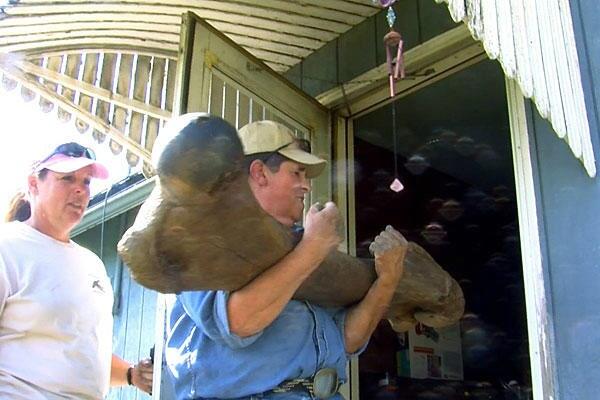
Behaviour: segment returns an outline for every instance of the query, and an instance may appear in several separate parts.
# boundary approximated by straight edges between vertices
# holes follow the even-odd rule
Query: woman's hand
[[[151,394],[152,390],[153,380],[153,365],[152,360],[148,358],[139,361],[131,370],[131,383],[139,389],[147,393]]]

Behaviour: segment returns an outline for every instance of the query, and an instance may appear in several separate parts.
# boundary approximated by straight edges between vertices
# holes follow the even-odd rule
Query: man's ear
[[[266,172],[267,166],[260,160],[255,160],[250,164],[249,171],[249,178],[259,185],[262,186],[266,185],[268,181],[267,180]]]
[[[37,194],[38,192],[38,181],[37,177],[33,175],[29,175],[27,180],[28,182],[28,188],[29,192],[33,194]]]

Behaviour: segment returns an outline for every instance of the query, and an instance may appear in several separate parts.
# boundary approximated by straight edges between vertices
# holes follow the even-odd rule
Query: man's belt
[[[311,378],[302,378],[285,381],[270,391],[274,393],[283,393],[298,390],[302,390],[308,392],[312,399],[323,400],[330,398],[338,392],[339,386],[339,382],[336,369],[332,368],[324,368],[317,371],[317,373]]]

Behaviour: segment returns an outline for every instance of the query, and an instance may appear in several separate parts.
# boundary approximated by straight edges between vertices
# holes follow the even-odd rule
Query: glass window
[[[461,285],[466,299],[465,315],[454,329],[461,339],[451,346],[458,346],[459,358],[436,348],[432,354],[407,357],[414,349],[415,335],[425,335],[432,343],[443,339],[447,333],[420,327],[410,334],[396,334],[382,321],[359,365],[361,373],[361,399],[418,398],[463,399],[466,393],[473,398],[525,399],[530,390],[530,379],[523,283],[509,125],[503,74],[497,62],[483,61],[354,120],[356,220],[357,256],[368,256],[368,246],[376,234],[390,223],[409,240],[420,244]],[[389,188],[396,176],[405,188],[397,193]],[[448,372],[450,368],[463,370],[462,380]],[[392,131],[395,112],[396,136]],[[410,379],[416,375],[424,379]]]

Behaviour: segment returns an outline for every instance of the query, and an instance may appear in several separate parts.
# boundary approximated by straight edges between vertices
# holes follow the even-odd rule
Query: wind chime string
[[[390,184],[390,189],[395,192],[399,192],[405,188],[398,178],[398,165],[397,160],[398,156],[397,145],[397,140],[396,117],[396,101],[393,101],[391,105],[392,105],[392,130],[393,142],[394,164],[394,179],[391,185]]]
[[[392,122],[393,138],[394,144],[393,142],[394,156],[394,176],[396,177],[398,176],[397,159],[397,143],[396,122],[396,101],[392,102]]]
[[[378,4],[387,9],[386,19],[390,30],[383,38],[386,54],[386,61],[388,69],[390,92],[391,99],[395,96],[395,81],[405,78],[403,50],[403,41],[401,35],[395,31],[393,27],[396,19],[396,15],[392,6],[396,0],[373,0],[373,4]],[[394,179],[389,188],[395,192],[399,192],[405,188],[398,178],[398,160],[396,122],[396,100],[391,103],[392,109],[392,129],[394,156]]]

